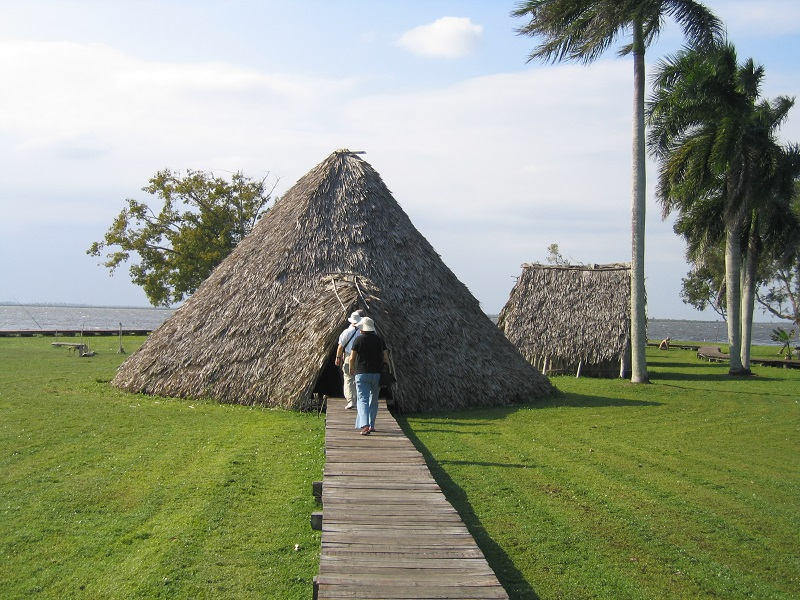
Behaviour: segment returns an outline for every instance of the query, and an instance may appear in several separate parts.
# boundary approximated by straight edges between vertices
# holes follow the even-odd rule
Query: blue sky
[[[632,64],[612,51],[592,65],[526,63],[535,40],[514,35],[521,22],[508,16],[515,2],[413,0],[269,1],[0,0],[0,161],[0,301],[53,302],[147,306],[147,299],[122,268],[113,277],[84,251],[102,236],[128,197],[148,199],[141,189],[158,169],[229,171],[277,178],[278,195],[337,148],[362,149],[417,227],[490,314],[500,311],[524,263],[545,260],[548,244],[558,243],[563,254],[579,263],[629,262]],[[741,60],[750,57],[766,67],[763,96],[800,96],[800,4],[794,0],[711,0],[705,3],[724,21]],[[684,305],[677,294],[687,269],[681,243],[653,200],[654,164],[649,165],[646,276],[650,318],[713,318]],[[648,51],[648,66],[681,46],[680,30],[669,23],[659,43]],[[800,107],[796,107],[781,132],[784,140],[800,142]]]

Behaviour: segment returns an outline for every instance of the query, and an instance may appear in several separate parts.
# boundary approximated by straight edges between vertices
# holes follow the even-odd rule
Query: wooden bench
[[[74,350],[80,357],[88,353],[88,344],[79,343],[57,342],[53,342],[51,346],[58,347],[67,347],[70,352]]]
[[[718,347],[708,346],[701,346],[697,351],[697,357],[700,359],[706,360],[710,362],[728,362],[730,358],[729,354],[722,353]]]

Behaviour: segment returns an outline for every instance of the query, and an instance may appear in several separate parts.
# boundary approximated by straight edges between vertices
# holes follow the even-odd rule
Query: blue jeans
[[[380,373],[355,374],[355,381],[357,393],[357,417],[355,427],[359,429],[368,426],[374,429],[378,406],[378,400],[380,388]]]

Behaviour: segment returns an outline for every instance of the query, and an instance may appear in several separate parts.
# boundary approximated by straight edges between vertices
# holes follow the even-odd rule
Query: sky
[[[524,21],[509,16],[517,0],[113,0],[0,0],[0,302],[85,304],[97,306],[148,306],[145,293],[131,282],[125,265],[112,275],[85,251],[102,237],[129,197],[161,205],[141,189],[158,170],[202,170],[226,177],[236,171],[275,182],[278,196],[337,148],[363,151],[412,221],[489,314],[502,309],[524,263],[545,261],[549,244],[557,243],[562,255],[576,263],[630,262],[631,151],[633,107],[633,59],[617,56],[615,46],[593,64],[527,62],[537,40],[515,34]],[[723,21],[741,62],[750,57],[766,68],[763,97],[800,96],[800,3],[795,0],[706,0],[706,4]],[[680,301],[681,278],[688,272],[683,245],[653,197],[658,165],[649,161],[645,269],[649,318],[717,320],[713,312],[700,313]],[[682,47],[681,29],[669,22],[647,54],[647,69]],[[795,107],[780,132],[784,142],[800,142],[800,107]]]

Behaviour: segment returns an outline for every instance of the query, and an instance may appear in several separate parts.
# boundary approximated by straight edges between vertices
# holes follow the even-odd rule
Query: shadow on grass
[[[743,380],[746,377],[735,377],[728,375],[727,370],[716,373],[690,373],[682,372],[662,371],[659,369],[653,369],[650,373],[650,378],[652,382],[674,381],[685,381],[726,382]]]
[[[486,467],[499,467],[503,468],[526,469],[538,468],[541,465],[531,464],[518,464],[506,463],[484,462],[469,461],[449,460],[438,461],[438,464],[475,466]]]
[[[467,434],[470,436],[493,436],[497,437],[502,434],[498,432],[490,432],[477,430],[467,431],[461,429],[468,426],[472,426],[472,424],[467,424],[459,423],[458,428],[462,431],[458,431],[444,427],[440,429],[429,427],[438,423],[434,420],[426,422],[426,426],[425,431],[429,433],[443,433],[455,435],[462,434]],[[451,419],[447,422],[439,422],[443,425],[447,423],[453,424]]]
[[[684,362],[676,361],[676,362],[656,360],[650,360],[648,363],[648,367],[664,368],[674,368],[683,370],[687,369],[716,367],[727,370],[727,363],[713,363],[697,361],[695,362]]]
[[[458,420],[460,428],[470,427],[475,428],[482,428],[485,421],[502,420],[517,412],[525,410],[540,410],[562,408],[591,408],[622,407],[635,408],[661,406],[661,402],[612,398],[596,395],[589,395],[559,391],[552,397],[534,402],[509,406],[493,407],[475,407],[413,414],[414,419],[424,422],[428,425],[440,423],[448,424]],[[470,431],[469,435],[474,435],[477,431]],[[465,423],[461,421],[475,421],[470,423]],[[448,429],[449,434],[454,432]]]
[[[627,407],[649,407],[663,405],[660,402],[614,398],[610,398],[597,395],[580,394],[572,392],[560,392],[553,397],[548,399],[524,406],[524,408],[533,409],[562,408],[566,407],[581,408]]]
[[[728,389],[724,390],[724,393],[729,394],[747,396],[751,396],[755,398],[761,397],[761,393],[757,390],[753,390],[746,388],[740,389]],[[693,392],[701,392],[708,393],[710,388],[693,387],[688,385],[680,385],[676,383],[672,384],[668,383],[662,383],[666,387],[670,387],[681,390],[685,390]],[[768,394],[768,398],[783,398],[796,399],[798,395],[794,393],[780,394],[772,392]],[[709,396],[707,400],[712,401],[716,398]]]
[[[462,520],[482,551],[489,565],[512,600],[540,600],[540,597],[525,579],[506,552],[487,534],[463,489],[454,482],[443,468],[441,464],[474,464],[490,467],[526,468],[528,465],[522,465],[487,463],[477,463],[466,461],[436,461],[426,447],[415,434],[404,418],[400,417],[397,420],[405,434],[423,456],[432,475],[449,501],[457,511]]]
[[[651,373],[651,380],[656,381],[685,381],[690,382],[694,381],[721,382],[776,381],[780,380],[780,378],[765,376],[761,374],[753,373],[749,375],[736,376],[730,375],[726,371],[718,373],[708,373],[702,374],[696,373],[688,374],[684,372],[675,372],[655,370]]]

